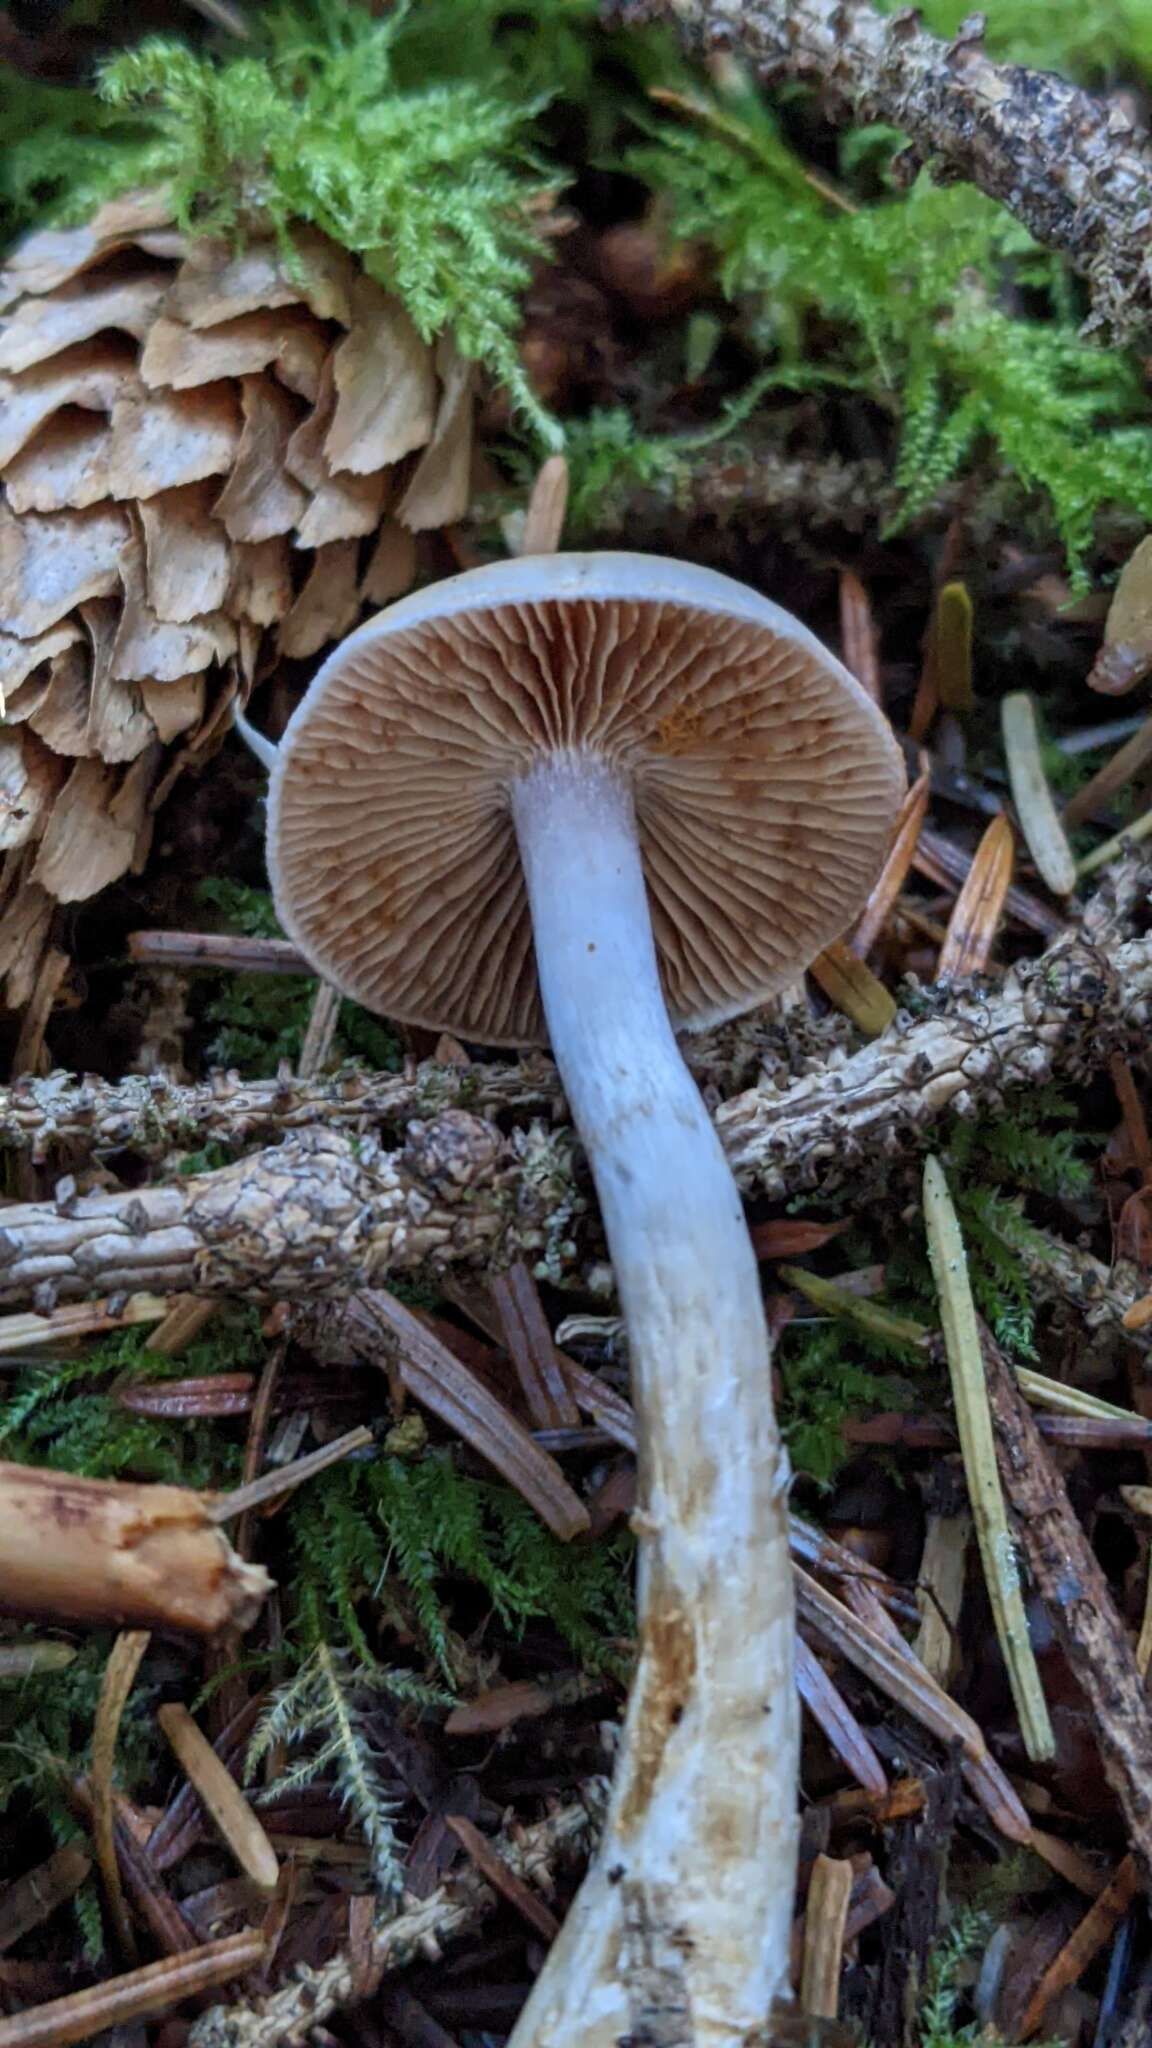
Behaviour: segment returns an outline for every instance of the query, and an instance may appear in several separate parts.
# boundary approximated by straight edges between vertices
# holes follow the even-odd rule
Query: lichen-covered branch
[[[556,1266],[572,1255],[571,1231],[584,1201],[571,1169],[572,1136],[537,1126],[507,1136],[469,1111],[451,1110],[411,1127],[406,1145],[389,1153],[373,1135],[350,1136],[318,1124],[288,1132],[283,1143],[213,1173],[133,1192],[75,1196],[6,1208],[0,1228],[0,1301],[12,1304],[134,1292],[248,1293],[268,1297],[354,1293],[393,1272],[429,1263],[490,1264],[528,1252]],[[1038,960],[1013,968],[1000,985],[925,992],[921,1014],[902,1013],[890,1031],[852,1056],[837,1053],[790,1082],[748,1089],[720,1107],[716,1123],[738,1180],[777,1199],[846,1185],[883,1190],[896,1161],[919,1150],[943,1118],[998,1111],[1010,1090],[1097,1071],[1116,1048],[1144,1053],[1152,1020],[1152,937],[1105,944],[1100,921],[1057,942]],[[174,1120],[204,1110],[214,1119],[210,1092],[172,1089],[166,1099]],[[346,1102],[311,1094],[312,1117],[348,1121]],[[290,1113],[298,1114],[304,1091],[295,1090]],[[353,1121],[367,1122],[366,1094]]]
[[[776,1197],[883,1175],[895,1158],[922,1140],[944,1115],[964,1116],[998,1110],[1010,1089],[1035,1086],[1055,1076],[1076,1077],[1098,1069],[1119,1046],[1144,1044],[1152,1014],[1152,939],[1139,938],[1106,950],[1087,936],[1074,935],[1056,942],[1040,960],[1012,969],[998,990],[983,985],[926,994],[927,1014],[900,1017],[890,1031],[851,1057],[802,1077],[777,1093],[765,1087],[746,1091],[720,1107],[716,1121],[737,1178]]]
[[[1061,1301],[1073,1310],[1078,1339],[1077,1384],[1088,1387],[1113,1365],[1116,1340],[1135,1350],[1148,1351],[1152,1344],[1152,1324],[1130,1332],[1122,1327],[1122,1317],[1144,1290],[1142,1273],[1131,1263],[1120,1259],[1108,1266],[1083,1247],[1068,1244],[1046,1232],[1037,1231],[1022,1239],[1017,1249],[1032,1278],[1038,1295]],[[1100,1363],[1094,1363],[1093,1350],[1100,1352]]]
[[[442,1885],[428,1900],[411,1901],[398,1917],[370,1930],[357,1952],[343,1950],[318,1969],[301,1964],[290,1979],[255,2006],[214,2006],[193,2023],[188,2048],[278,2048],[281,2043],[301,2043],[335,2011],[371,1997],[385,1973],[438,1955],[442,1944],[470,1931],[496,1902],[496,1894],[478,1870],[471,1867]],[[584,1789],[584,1803],[572,1804],[532,1826],[512,1826],[491,1845],[514,1876],[550,1893],[554,1865],[584,1852],[601,1824],[606,1787],[593,1780]]]
[[[31,1299],[38,1307],[90,1294],[242,1293],[271,1298],[345,1294],[370,1287],[391,1271],[447,1261],[485,1263],[499,1253],[543,1246],[560,1198],[550,1167],[562,1173],[562,1148],[529,1132],[509,1142],[490,1123],[452,1109],[424,1124],[412,1124],[404,1147],[390,1153],[375,1139],[315,1128],[289,1134],[282,1144],[217,1171],[127,1193],[78,1195],[67,1192],[55,1202],[14,1205],[4,1211],[0,1237],[0,1301]]]
[[[982,45],[982,18],[975,14],[950,42],[923,29],[912,7],[882,17],[864,0],[636,0],[621,11],[632,19],[672,16],[695,47],[736,49],[766,82],[799,77],[818,85],[828,100],[862,120],[892,122],[909,136],[908,170],[929,162],[948,177],[968,180],[1005,205],[1040,242],[1064,252],[1090,284],[1094,321],[1122,336],[1148,324],[1152,311],[1152,149],[1118,107],[1047,73],[990,61]]]
[[[130,1076],[114,1083],[57,1073],[41,1079],[26,1075],[0,1091],[0,1146],[30,1152],[34,1161],[43,1163],[54,1146],[65,1143],[96,1153],[126,1150],[153,1157],[180,1146],[193,1149],[212,1143],[234,1146],[315,1126],[355,1129],[377,1124],[403,1130],[410,1121],[459,1107],[486,1114],[542,1110],[562,1101],[554,1066],[541,1056],[527,1055],[516,1065],[449,1065],[428,1060],[404,1075],[351,1070],[321,1079],[301,1080],[287,1071],[271,1080],[243,1080],[231,1073],[218,1073],[204,1081],[181,1086],[161,1074]]]

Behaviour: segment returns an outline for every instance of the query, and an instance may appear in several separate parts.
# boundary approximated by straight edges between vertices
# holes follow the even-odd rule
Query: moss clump
[[[319,984],[310,976],[272,976],[253,973],[225,975],[206,1005],[205,1020],[214,1029],[206,1050],[211,1062],[250,1077],[265,1075],[284,1061],[294,1065],[298,1058]],[[334,1065],[343,1059],[360,1060],[378,1072],[400,1070],[401,1044],[386,1024],[349,1000],[342,1004],[331,1058]],[[225,927],[249,937],[283,937],[269,893],[227,879],[211,878],[200,884],[199,894],[204,903],[219,914]],[[199,1156],[194,1170],[203,1171],[214,1161]]]
[[[492,69],[492,84],[457,78],[402,85],[395,65],[409,15],[401,11],[383,18],[340,0],[314,0],[314,4],[266,11],[244,56],[215,58],[174,39],[149,39],[104,66],[96,99],[71,91],[41,105],[8,178],[13,213],[39,192],[66,218],[81,219],[104,197],[135,184],[169,183],[179,221],[190,232],[242,237],[270,230],[288,246],[301,223],[318,228],[358,257],[367,273],[402,299],[424,339],[449,331],[465,354],[481,362],[503,383],[541,440],[556,446],[562,436],[525,378],[515,344],[520,298],[541,248],[531,211],[543,174],[527,150],[526,131],[540,104],[522,82],[514,92],[508,71]],[[68,135],[79,117],[82,147]]]
[[[668,202],[677,231],[715,248],[722,287],[742,308],[748,339],[766,363],[765,383],[861,394],[896,418],[896,483],[904,495],[899,523],[918,514],[949,479],[993,453],[1027,491],[1042,491],[1079,584],[1101,504],[1118,505],[1152,520],[1152,420],[1134,359],[1083,343],[1066,271],[997,205],[967,185],[937,187],[925,174],[904,194],[889,182],[887,166],[900,139],[893,130],[861,130],[843,146],[841,190],[811,172],[758,99],[742,90],[728,100],[692,100],[693,124],[664,122],[632,164]]]

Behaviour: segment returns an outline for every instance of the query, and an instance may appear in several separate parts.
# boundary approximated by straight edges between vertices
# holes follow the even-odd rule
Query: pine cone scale
[[[219,742],[236,702],[276,660],[312,661],[374,606],[400,596],[417,574],[417,532],[449,524],[467,509],[472,475],[473,367],[446,336],[431,347],[402,305],[346,251],[313,228],[302,228],[290,248],[267,236],[238,247],[176,228],[164,193],[138,192],[104,206],[86,227],[32,236],[11,258],[0,291],[0,476],[6,491],[0,510],[0,687],[8,699],[0,746],[0,972],[10,1004],[35,987],[35,951],[51,941],[51,901],[79,902],[145,859],[154,811],[183,767]]]

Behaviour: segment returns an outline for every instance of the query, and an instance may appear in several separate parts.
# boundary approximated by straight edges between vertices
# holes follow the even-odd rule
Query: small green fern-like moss
[[[87,1838],[69,1799],[70,1781],[88,1768],[92,1728],[105,1670],[114,1637],[108,1630],[86,1634],[70,1666],[0,1680],[0,1808],[10,1821],[26,1809],[56,1846]],[[121,1720],[117,1746],[117,1783],[128,1792],[145,1783],[154,1767],[160,1745],[155,1717],[156,1689],[143,1681],[132,1690]],[[105,1943],[100,1897],[96,1883],[90,1878],[71,1902],[87,1960],[96,1964],[103,1958]],[[28,1636],[43,1634],[29,1627]],[[19,1648],[18,1634],[10,1642]]]
[[[45,212],[62,205],[88,213],[112,184],[132,182],[133,168],[148,142],[141,128],[102,104],[91,91],[75,87],[48,85],[0,65],[0,129],[6,144],[0,155],[0,244],[37,220]]]
[[[950,1928],[935,1943],[928,1959],[925,1987],[919,2015],[918,2048],[965,2048],[979,2039],[976,2024],[957,2027],[956,2014],[961,1995],[960,1977],[964,1967],[986,1942],[993,1926],[988,1912],[976,1909],[965,1909],[958,1913]]]
[[[225,975],[206,1007],[206,1020],[216,1028],[207,1048],[210,1061],[245,1075],[264,1075],[284,1061],[295,1065],[303,1042],[318,983],[311,976]],[[226,878],[208,878],[200,884],[199,895],[219,915],[225,926],[248,937],[282,937],[270,894]],[[358,1059],[377,1071],[397,1071],[401,1063],[400,1043],[385,1023],[352,1002],[343,1002],[331,1059]]]
[[[610,1640],[629,1634],[633,1625],[628,1545],[621,1541],[582,1546],[563,1545],[550,1535],[521,1497],[505,1486],[459,1473],[449,1455],[432,1453],[413,1463],[390,1457],[336,1468],[319,1476],[303,1501],[288,1508],[292,1539],[299,1561],[298,1582],[312,1586],[320,1633],[348,1644],[363,1665],[377,1662],[361,1620],[361,1604],[366,1593],[387,1604],[388,1581],[393,1581],[420,1633],[425,1650],[450,1685],[455,1680],[446,1596],[453,1579],[480,1587],[504,1625],[516,1630],[534,1617],[547,1617],[591,1669],[611,1662]]]
[[[219,61],[173,39],[150,39],[105,65],[98,88],[110,125],[109,144],[77,178],[78,163],[36,165],[36,136],[18,173],[22,192],[38,177],[66,194],[69,217],[81,217],[101,197],[132,183],[165,182],[172,188],[178,217],[189,232],[222,234],[237,240],[256,230],[275,233],[289,250],[295,229],[308,222],[357,255],[370,275],[401,298],[425,339],[451,331],[464,354],[481,362],[503,383],[539,438],[554,447],[563,437],[529,386],[514,343],[521,295],[540,247],[529,208],[542,176],[528,155],[524,134],[537,106],[529,92],[492,91],[466,80],[397,84],[394,45],[403,32],[404,11],[385,18],[342,0],[313,0],[313,4],[268,10],[249,53]]]
[[[910,190],[839,206],[812,180],[760,101],[745,93],[730,102],[697,102],[700,126],[663,124],[631,158],[632,166],[668,201],[679,233],[708,242],[718,253],[722,287],[747,307],[750,331],[780,383],[808,377],[866,392],[899,417],[896,481],[904,493],[903,519],[916,514],[948,480],[991,448],[1028,492],[1044,492],[1078,584],[1100,505],[1115,504],[1152,519],[1152,426],[1135,361],[1079,340],[1062,269],[1001,209],[969,185],[936,186],[923,174]],[[1029,288],[1039,308],[1035,318],[1005,311],[999,296],[1007,283]],[[818,324],[819,354],[811,356],[813,324]]]
[[[776,1359],[783,1395],[781,1410],[782,1432],[795,1468],[821,1485],[828,1485],[851,1451],[842,1434],[845,1421],[885,1407],[901,1406],[913,1391],[908,1380],[874,1371],[865,1333],[838,1323],[786,1330],[777,1348]]]
[[[33,1367],[19,1374],[0,1413],[0,1458],[99,1478],[156,1481],[208,1488],[239,1482],[241,1459],[240,1447],[207,1421],[159,1419],[138,1415],[118,1405],[104,1383],[127,1372],[137,1379],[193,1376],[258,1369],[264,1355],[257,1310],[229,1306],[218,1313],[206,1334],[176,1359],[147,1350],[147,1332],[134,1328],[100,1340],[76,1357]]]
[[[392,1824],[394,1808],[382,1782],[369,1722],[371,1701],[382,1696],[428,1705],[447,1705],[447,1696],[405,1672],[357,1662],[348,1652],[336,1649],[318,1632],[319,1616],[311,1587],[304,1589],[301,1624],[312,1646],[290,1679],[275,1692],[254,1733],[246,1758],[246,1779],[251,1783],[262,1760],[275,1744],[304,1752],[278,1776],[271,1790],[278,1798],[326,1777],[334,1778],[344,1805],[365,1839],[376,1889],[384,1901],[396,1901],[403,1888],[403,1864]]]

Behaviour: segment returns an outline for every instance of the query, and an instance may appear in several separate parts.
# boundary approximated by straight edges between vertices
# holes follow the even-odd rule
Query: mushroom
[[[795,1869],[798,1724],[786,1507],[789,1469],[772,1414],[769,1336],[740,1197],[673,1030],[717,1024],[779,992],[852,919],[881,863],[903,785],[902,759],[882,714],[835,658],[789,613],[722,574],[635,552],[535,555],[471,570],[400,601],[353,633],[320,668],[275,754],[269,794],[269,866],[283,927],[325,978],[374,1011],[498,1046],[550,1043],[597,1189],[629,1338],[640,1449],[639,1657],[602,1846],[513,2035],[518,2048],[606,2048],[679,2010],[675,2040],[730,2048],[786,1997]]]

